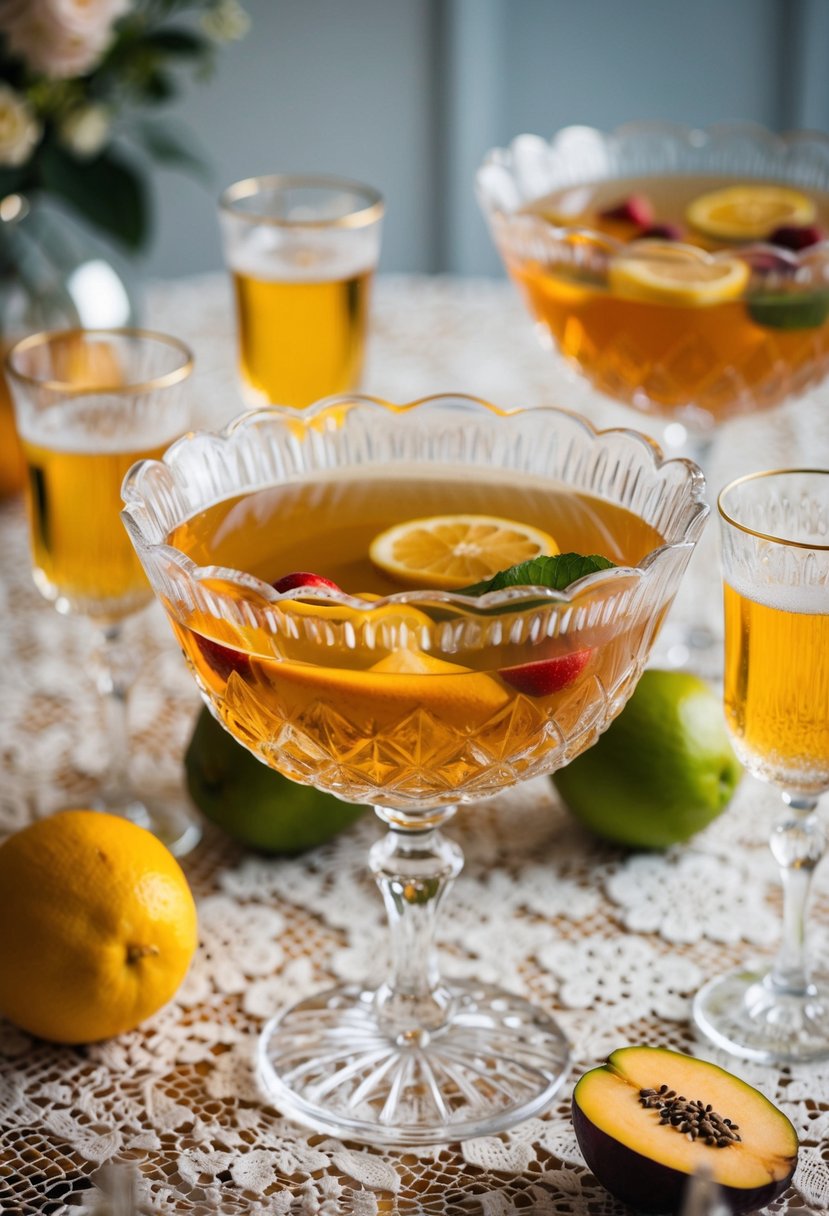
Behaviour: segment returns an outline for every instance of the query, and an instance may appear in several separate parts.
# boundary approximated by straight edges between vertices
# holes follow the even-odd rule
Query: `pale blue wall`
[[[643,117],[698,124],[751,119],[779,129],[797,126],[829,128],[829,0],[245,0],[254,22],[248,40],[223,52],[216,78],[207,88],[191,89],[175,115],[187,121],[213,158],[216,186],[257,172],[314,169],[362,178],[384,190],[388,203],[383,269],[500,273],[472,195],[472,175],[486,149],[526,129],[549,135],[560,126],[581,121],[606,127]],[[145,266],[150,274],[175,275],[218,267],[220,260],[212,191],[166,173],[158,179],[159,224],[156,245]]]
[[[214,201],[219,186],[255,174],[286,171],[318,171],[349,176],[375,185],[386,194],[389,218],[385,236],[386,265],[394,269],[422,270],[434,263],[433,228],[428,202],[434,192],[431,107],[432,0],[243,0],[254,22],[245,41],[222,49],[215,78],[206,87],[188,87],[185,101],[173,110],[197,135],[216,166],[213,192],[177,174],[163,173],[157,182],[157,241],[146,266],[150,274],[177,275],[221,265]]]

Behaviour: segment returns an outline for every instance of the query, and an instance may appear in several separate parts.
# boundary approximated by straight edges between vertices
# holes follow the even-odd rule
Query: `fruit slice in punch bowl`
[[[401,406],[357,395],[319,401],[300,416],[277,408],[245,414],[219,435],[187,435],[158,460],[138,464],[124,481],[125,523],[207,704],[231,734],[267,765],[352,803],[370,802],[389,830],[371,849],[370,866],[383,897],[390,925],[389,976],[379,987],[343,985],[306,999],[270,1021],[259,1042],[259,1074],[265,1090],[280,1112],[320,1131],[379,1145],[431,1144],[496,1133],[547,1108],[567,1073],[570,1053],[560,1028],[546,1012],[490,984],[443,982],[432,947],[437,912],[463,863],[460,848],[439,833],[456,809],[566,764],[594,741],[631,695],[706,519],[703,476],[690,461],[663,461],[655,444],[632,431],[597,432],[576,416],[551,408],[506,411],[467,396],[440,396]]]

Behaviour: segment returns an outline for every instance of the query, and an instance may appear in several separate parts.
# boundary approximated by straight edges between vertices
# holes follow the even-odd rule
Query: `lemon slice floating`
[[[376,536],[369,547],[369,555],[374,564],[393,579],[408,586],[448,590],[462,588],[520,562],[544,555],[555,555],[560,551],[553,537],[541,530],[521,522],[485,515],[458,514],[418,518],[395,526]]]
[[[689,224],[708,237],[723,241],[740,241],[761,240],[769,236],[775,228],[784,225],[807,225],[814,220],[816,213],[815,205],[809,197],[791,188],[769,185],[741,185],[718,190],[701,195],[691,202],[686,211],[686,218]]]
[[[746,263],[739,259],[725,257],[709,258],[689,248],[673,248],[661,242],[647,242],[639,241],[635,252],[620,255],[612,260],[608,269],[608,280],[611,291],[619,296],[645,302],[698,307],[715,304],[739,297],[748,281],[750,272]]]

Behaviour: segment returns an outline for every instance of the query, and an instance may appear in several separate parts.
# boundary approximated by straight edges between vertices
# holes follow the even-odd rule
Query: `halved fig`
[[[689,1176],[696,1170],[707,1170],[721,1189],[724,1200],[735,1214],[761,1209],[786,1190],[796,1167],[798,1143],[793,1124],[764,1095],[732,1074],[708,1062],[663,1048],[632,1046],[613,1051],[606,1064],[583,1075],[574,1089],[572,1108],[574,1127],[585,1161],[595,1176],[616,1198],[644,1212],[678,1213]]]

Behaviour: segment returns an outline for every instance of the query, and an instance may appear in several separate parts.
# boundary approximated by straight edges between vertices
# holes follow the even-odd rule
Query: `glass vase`
[[[0,354],[4,354],[20,338],[32,332],[70,327],[113,327],[134,325],[138,315],[129,277],[116,254],[84,226],[65,214],[50,198],[10,194],[0,199]],[[0,375],[0,500],[13,496],[23,487],[25,467],[15,425],[12,404],[4,375]]]

